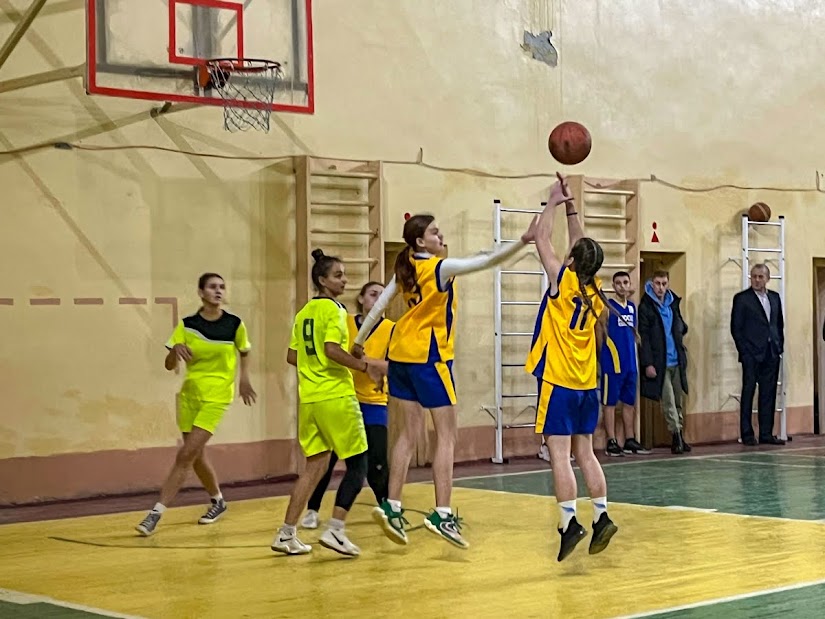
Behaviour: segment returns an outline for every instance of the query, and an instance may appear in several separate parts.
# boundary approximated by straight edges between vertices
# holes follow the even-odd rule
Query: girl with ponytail
[[[407,310],[394,327],[387,352],[389,394],[398,404],[404,419],[404,427],[394,447],[390,462],[389,497],[373,510],[374,517],[391,541],[400,544],[408,543],[405,527],[408,523],[401,507],[401,494],[417,439],[425,428],[422,408],[431,410],[436,436],[435,454],[432,468],[435,488],[436,506],[423,522],[428,530],[461,549],[470,546],[460,533],[460,520],[451,507],[452,476],[455,443],[457,438],[456,397],[452,373],[457,305],[455,277],[490,268],[512,257],[534,238],[537,217],[519,240],[494,253],[459,259],[438,257],[444,250],[443,236],[433,216],[420,214],[406,220],[403,233],[406,246],[396,259],[394,276],[365,319],[355,339],[354,356],[361,357],[363,344],[389,302],[398,293],[402,294]]]
[[[569,457],[572,450],[585,479],[594,508],[593,532],[589,552],[594,555],[604,550],[618,529],[607,514],[606,485],[604,474],[593,452],[592,436],[599,418],[599,399],[597,389],[597,354],[604,338],[608,304],[596,275],[604,260],[603,250],[595,240],[584,236],[574,206],[562,177],[557,174],[559,180],[552,188],[549,201],[538,222],[536,234],[536,247],[550,282],[537,317],[532,346],[524,368],[538,379],[536,433],[543,435],[549,448],[556,496],[560,511],[559,531],[561,538],[558,562],[567,557],[587,533],[576,519],[577,484]],[[563,264],[550,242],[557,206],[565,202],[570,254]]]

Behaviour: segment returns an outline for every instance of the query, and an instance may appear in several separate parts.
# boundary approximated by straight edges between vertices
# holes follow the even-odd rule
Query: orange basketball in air
[[[769,221],[771,216],[771,209],[765,202],[756,202],[748,209],[748,220],[759,223],[764,223]]]
[[[560,163],[567,165],[574,165],[580,163],[586,159],[590,153],[592,144],[590,132],[582,124],[572,121],[566,121],[555,127],[549,136],[548,145],[551,155]]]

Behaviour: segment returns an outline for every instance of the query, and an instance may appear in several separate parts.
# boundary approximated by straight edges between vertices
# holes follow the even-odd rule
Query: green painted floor
[[[99,618],[105,616],[98,614],[45,603],[20,604],[4,601],[0,601],[0,618],[5,619],[86,619]]]
[[[803,456],[767,452],[707,458],[654,460],[644,461],[637,458],[624,462],[608,463],[604,468],[608,484],[608,499],[615,502],[659,506],[676,506],[707,509],[736,514],[778,517],[805,520],[825,520],[825,452],[818,458],[813,451],[805,451]],[[455,486],[519,493],[545,495],[552,494],[552,475],[549,469],[541,472],[461,480],[456,480]],[[579,470],[575,468],[581,496],[588,496]]]
[[[642,457],[615,459],[604,466],[608,487],[608,499],[613,502],[643,505],[697,508],[742,515],[766,516],[802,520],[825,520],[825,448],[779,452],[761,452],[678,459],[646,460]],[[825,585],[814,585],[791,590],[769,593],[692,608],[644,616],[659,619],[764,619],[770,618],[817,619],[825,617]],[[551,470],[529,473],[507,475],[505,465],[500,476],[456,480],[455,486],[526,494],[551,495],[553,490]],[[581,496],[588,496],[580,471],[575,469]],[[627,616],[633,616],[630,603]]]

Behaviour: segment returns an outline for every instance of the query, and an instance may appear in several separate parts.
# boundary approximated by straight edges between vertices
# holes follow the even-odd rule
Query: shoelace
[[[463,519],[459,517],[457,511],[455,514],[451,514],[448,520],[452,523],[458,533],[461,531]]]
[[[398,512],[394,512],[390,518],[390,520],[397,520],[404,525],[409,526],[409,522],[404,516],[405,511],[406,510],[402,509]]]
[[[222,506],[218,504],[213,504],[208,510],[205,515],[206,518],[214,518],[221,510]]]

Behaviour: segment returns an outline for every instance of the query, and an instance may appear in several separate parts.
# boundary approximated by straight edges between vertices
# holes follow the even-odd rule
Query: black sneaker
[[[648,455],[652,453],[651,451],[646,449],[634,438],[630,438],[626,440],[622,451],[626,454],[635,455]]]
[[[140,524],[134,528],[143,536],[150,536],[153,534],[162,514],[154,511],[150,511]]]
[[[227,503],[222,499],[219,500],[211,499],[211,505],[204,515],[198,520],[198,524],[211,524],[217,521],[227,509]]]
[[[557,559],[559,562],[566,558],[574,549],[579,542],[583,540],[588,532],[579,524],[574,516],[569,523],[566,530],[558,529],[561,539],[559,553]]]
[[[618,443],[616,439],[608,439],[605,452],[607,456],[616,457],[620,457],[624,455],[621,448]]]
[[[606,512],[603,512],[598,521],[593,524],[593,532],[589,549],[589,554],[597,554],[606,549],[611,539],[618,531],[618,527],[611,521]]]

